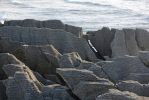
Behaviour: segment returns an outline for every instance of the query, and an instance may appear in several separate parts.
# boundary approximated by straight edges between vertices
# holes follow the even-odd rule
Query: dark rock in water
[[[82,60],[78,53],[76,52],[71,52],[73,53],[68,53],[61,56],[59,62],[59,67],[64,68],[71,68],[78,67],[82,61]]]
[[[78,37],[82,37],[83,34],[82,29],[81,27],[71,26],[73,25],[67,25],[66,23],[65,27],[65,31],[72,33]]]
[[[145,66],[144,65],[138,57],[132,56],[123,56],[125,57],[121,57],[113,59],[113,60],[111,63],[107,63],[102,66],[103,69],[108,75],[112,80],[116,82],[121,80],[125,80],[129,79],[129,75],[133,73],[138,74],[147,74],[149,73],[149,69]],[[134,79],[131,80],[136,80],[139,82],[143,81],[138,79],[140,78],[137,79],[139,80],[137,80],[134,76]]]
[[[140,29],[136,29],[136,40],[138,44],[138,46],[139,46],[141,50],[145,50],[148,51],[149,49],[149,44],[148,46],[149,40],[149,32],[146,30]]]
[[[82,37],[83,31],[82,33],[82,28],[80,27],[78,27],[66,24],[66,26],[62,21],[58,20],[50,20],[40,21],[32,19],[26,19],[24,20],[14,20],[6,21],[4,22],[4,26],[15,26],[30,27],[44,28],[57,29],[61,29],[71,33],[78,37]]]
[[[140,96],[144,96],[149,97],[149,84],[140,84],[139,82],[135,81],[121,81],[123,82],[119,82],[117,85],[118,89],[120,89],[122,91],[127,91],[135,93]]]
[[[73,34],[65,32],[66,31],[60,30],[56,30],[43,28],[25,27],[10,26],[6,26],[4,27],[0,27],[0,36],[4,37],[8,37],[14,41],[22,42],[26,44],[35,45],[39,45],[52,44],[59,52],[63,54],[66,53],[74,52],[78,52],[82,59],[91,60],[92,60],[96,59],[95,55],[90,49],[90,48],[87,43],[84,39],[75,37]]]
[[[93,45],[98,51],[99,53],[100,51],[101,55],[106,56],[111,56],[112,53],[111,48],[111,41],[112,41],[114,37],[114,33],[112,32],[111,31],[109,28],[105,27],[100,30],[93,32],[88,32],[87,34],[89,41],[90,39]]]
[[[3,83],[3,80],[0,80],[0,100],[7,100],[6,92],[6,88]]]
[[[96,100],[148,100],[149,98],[145,97],[141,97],[133,93],[129,92],[122,92],[118,90],[110,89],[110,91],[109,92],[102,95],[99,95]]]

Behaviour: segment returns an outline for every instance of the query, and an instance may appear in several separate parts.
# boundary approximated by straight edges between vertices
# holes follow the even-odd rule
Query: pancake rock
[[[105,64],[105,65],[102,66],[103,69],[107,74],[113,81],[117,82],[121,80],[126,80],[130,79],[130,76],[128,75],[135,74],[143,74],[145,77],[145,74],[148,75],[149,73],[149,69],[145,66],[144,65],[138,57],[132,56],[123,56],[125,57],[121,57],[113,59],[111,63],[110,62]],[[140,78],[133,77],[132,80],[136,80],[136,81],[140,82],[143,81],[138,79]],[[144,78],[143,76],[142,78]],[[147,77],[149,76],[146,76]]]
[[[129,92],[122,92],[118,90],[110,89],[110,91],[109,92],[99,96],[98,97],[96,100],[148,100],[149,98],[145,97],[141,97],[133,93]]]
[[[97,59],[96,58],[94,53],[93,53],[85,40],[80,38],[75,37],[73,34],[65,32],[66,31],[61,30],[57,30],[45,28],[26,27],[10,26],[6,26],[4,27],[0,27],[0,36],[4,37],[8,37],[14,41],[23,42],[24,44],[35,45],[39,45],[52,44],[59,52],[63,54],[66,53],[74,52],[78,52],[82,59],[91,60]]]
[[[108,89],[114,88],[114,87],[113,83],[106,79],[100,78],[95,75],[92,71],[89,71],[84,69],[78,70],[80,69],[70,68],[59,68],[58,67],[57,72],[62,78],[66,83],[71,90],[76,96],[82,100],[93,100],[99,95],[104,93],[108,91]]]
[[[65,24],[59,20],[50,20],[40,21],[32,19],[27,19],[23,20],[14,20],[6,21],[4,22],[4,26],[15,26],[30,27],[44,28],[57,29],[61,29],[71,33],[78,37],[82,37],[83,31],[82,33],[82,29],[83,28],[74,26],[66,24]]]
[[[117,85],[118,89],[120,89],[122,91],[127,91],[132,92],[138,95],[143,96],[149,97],[149,84],[140,84],[139,82],[135,81],[121,81],[123,82],[119,82]]]

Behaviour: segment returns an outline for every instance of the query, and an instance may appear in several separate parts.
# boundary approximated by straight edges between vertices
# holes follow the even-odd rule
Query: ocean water
[[[140,28],[149,29],[149,0],[0,0],[0,21],[3,22],[4,20],[21,19],[35,19],[40,20],[57,19],[61,20],[65,23],[77,26],[79,26],[83,27],[84,31],[101,29],[101,27],[106,26],[112,28],[128,28],[126,27],[133,28]]]

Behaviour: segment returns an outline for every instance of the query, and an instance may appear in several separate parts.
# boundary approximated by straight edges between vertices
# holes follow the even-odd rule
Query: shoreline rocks
[[[31,19],[27,19],[25,20],[17,20],[7,21],[1,26],[0,24],[0,100],[68,100],[149,100],[149,48],[148,44],[149,38],[149,32],[145,30],[141,29],[112,29],[105,27],[97,31],[90,31],[85,35],[82,34],[82,29],[83,28],[65,24],[59,20],[55,20],[39,21]],[[97,59],[97,58],[92,50],[89,45],[88,40],[90,40],[91,44],[96,48],[98,53],[107,60]]]

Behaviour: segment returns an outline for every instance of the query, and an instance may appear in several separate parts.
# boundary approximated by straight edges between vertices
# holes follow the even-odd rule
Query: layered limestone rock
[[[24,44],[35,45],[39,45],[52,44],[59,52],[63,54],[66,53],[74,52],[78,52],[82,59],[91,60],[97,59],[96,58],[94,53],[93,53],[85,40],[80,38],[75,37],[73,34],[65,32],[66,31],[60,30],[56,30],[45,28],[26,27],[12,26],[6,26],[4,27],[0,27],[0,36],[4,37],[8,37],[14,41],[23,42]]]
[[[68,86],[76,96],[82,100],[93,100],[99,95],[104,93],[108,91],[108,89],[113,88],[114,88],[114,87],[113,83],[106,79],[100,78],[95,75],[92,71],[90,71],[83,69],[79,70],[81,69],[69,68],[59,68],[58,67],[57,72],[62,78],[66,83]]]
[[[102,67],[103,69],[113,81],[117,82],[121,80],[128,80],[130,79],[130,75],[135,74],[139,74],[137,75],[141,74],[145,76],[145,74],[148,75],[149,73],[149,69],[145,66],[144,65],[138,57],[132,56],[126,56],[122,57],[116,58],[111,61],[111,64],[110,62],[103,65]],[[142,82],[142,78],[141,80],[139,78],[135,77],[132,78],[131,76],[131,80],[135,80],[141,83]],[[146,77],[148,77],[147,75]],[[145,77],[141,77],[143,78]]]
[[[79,55],[77,52],[71,52],[73,53],[68,53],[61,56],[59,62],[59,66],[62,68],[69,68],[78,67],[82,61],[81,57]]]
[[[111,43],[112,39],[113,41],[114,35],[114,34],[109,28],[106,27],[102,28],[103,29],[97,31],[93,31],[87,32],[87,36],[88,38],[87,39],[91,40],[91,41],[93,45],[98,51],[99,53],[100,51],[101,55],[106,56],[111,56],[111,52],[112,54],[111,49],[111,45],[110,47]]]
[[[140,83],[136,81],[132,81],[128,80],[130,81],[123,81],[118,83],[117,85],[118,89],[120,89],[122,91],[127,91],[135,93],[138,95],[143,96],[149,97],[149,84],[140,84]]]
[[[14,20],[6,21],[4,22],[4,26],[15,26],[30,27],[44,28],[57,29],[61,29],[71,33],[78,37],[82,37],[83,31],[82,33],[82,29],[83,28],[74,26],[66,24],[65,24],[59,20],[50,20],[40,21],[32,19],[27,19],[23,20]]]
[[[136,29],[136,40],[138,44],[138,46],[139,46],[141,50],[146,51],[148,51],[149,49],[149,44],[148,46],[149,40],[149,32],[146,30],[140,29]]]
[[[140,51],[139,53],[139,57],[144,64],[148,67],[149,67],[149,51]]]
[[[125,37],[125,33],[121,30],[116,30],[115,36],[111,44],[112,52],[112,57],[118,57],[126,55],[128,55],[128,53],[127,48],[125,42],[126,44]]]
[[[149,98],[145,97],[141,97],[133,93],[129,92],[122,92],[118,90],[110,89],[110,91],[109,92],[104,94],[97,97],[96,100],[148,100]]]

